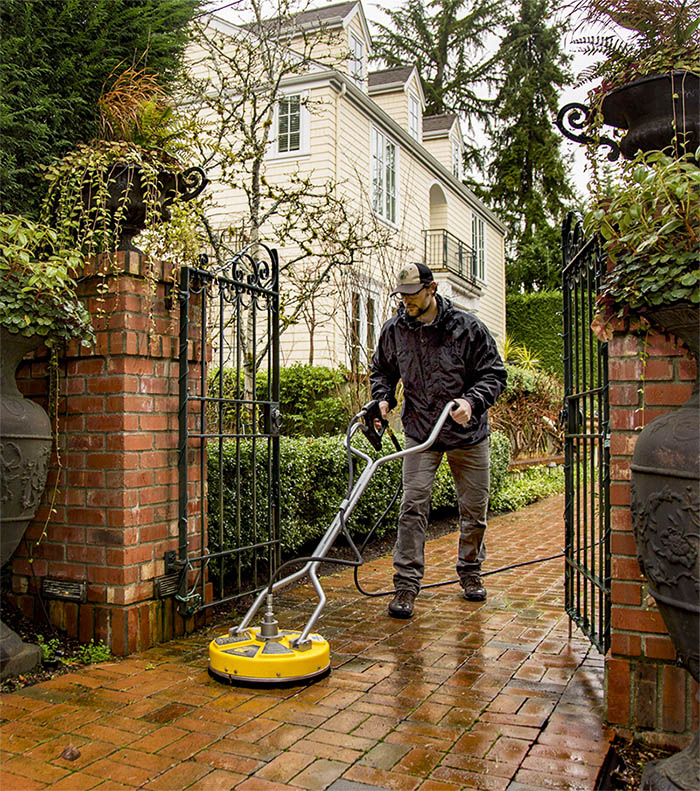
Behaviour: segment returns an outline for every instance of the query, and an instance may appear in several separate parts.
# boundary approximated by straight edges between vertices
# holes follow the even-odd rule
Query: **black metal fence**
[[[279,481],[280,477],[279,434],[279,310],[278,253],[260,244],[246,248],[218,271],[206,268],[187,268],[182,271],[180,288],[179,497],[179,548],[170,565],[180,570],[180,583],[177,595],[181,612],[188,614],[261,590],[280,561]]]
[[[596,297],[605,271],[605,261],[597,238],[585,239],[581,222],[571,213],[565,221],[562,235],[563,267],[562,275],[563,307],[564,382],[565,392],[562,419],[565,429],[565,521],[566,539],[565,606],[571,620],[577,624],[601,653],[606,653],[610,642],[610,581],[611,577],[609,491],[609,419],[607,345],[596,338],[591,329]]]

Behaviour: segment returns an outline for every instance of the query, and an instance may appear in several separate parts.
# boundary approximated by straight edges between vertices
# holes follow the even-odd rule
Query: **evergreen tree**
[[[176,73],[187,38],[187,25],[203,0],[3,0],[0,9],[0,210],[35,217],[43,194],[40,166],[67,152],[78,142],[86,142],[96,134],[96,103],[110,74],[121,63],[126,65],[137,63],[159,73],[166,84]]]
[[[487,196],[509,229],[506,263],[507,287],[509,291],[553,289],[560,288],[560,224],[574,193],[560,146],[561,139],[553,124],[558,107],[560,89],[571,80],[567,70],[568,57],[561,50],[562,25],[550,22],[552,10],[550,0],[520,0],[519,14],[511,17],[499,50],[503,79],[496,101],[496,120],[491,149],[492,155],[488,170],[490,188]]]
[[[417,65],[426,101],[425,114],[457,113],[465,120],[470,130],[475,121],[487,123],[492,112],[492,101],[482,94],[493,81],[497,58],[486,54],[487,37],[498,26],[501,16],[501,4],[495,0],[430,0],[426,3],[421,0],[408,0],[397,10],[383,9],[391,21],[391,26],[378,25],[379,32],[373,39],[375,56],[389,66]],[[482,148],[472,141],[465,146],[465,166],[481,166]]]

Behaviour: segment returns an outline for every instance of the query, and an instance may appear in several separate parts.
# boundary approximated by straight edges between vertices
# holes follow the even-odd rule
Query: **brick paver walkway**
[[[398,621],[385,616],[387,598],[367,599],[357,593],[349,570],[323,579],[329,600],[317,628],[331,643],[333,673],[311,686],[262,691],[225,686],[208,677],[206,648],[212,635],[177,640],[126,659],[98,665],[2,696],[1,790],[127,791],[138,787],[155,791],[202,790],[279,791],[293,789],[439,791],[480,788],[489,791],[541,791],[545,789],[591,789],[609,744],[602,723],[602,659],[579,633],[568,639],[568,621],[563,609],[563,561],[559,559],[487,577],[488,602],[464,602],[457,586],[437,588],[420,595],[413,620]],[[554,497],[519,512],[490,521],[488,569],[558,552],[563,542],[562,497]],[[302,585],[277,597],[276,615],[282,627],[299,629],[317,602],[309,586]],[[428,582],[453,577],[456,537],[451,534],[428,543]],[[390,587],[391,558],[366,563],[360,574],[367,589]],[[80,752],[74,761],[61,756],[70,744]]]

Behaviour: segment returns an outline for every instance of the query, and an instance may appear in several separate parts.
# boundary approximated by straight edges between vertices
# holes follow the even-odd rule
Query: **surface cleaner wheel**
[[[233,683],[271,685],[292,682],[304,683],[328,673],[330,666],[330,651],[328,642],[318,634],[308,635],[309,647],[302,651],[291,644],[300,636],[302,632],[281,630],[275,639],[264,639],[259,637],[260,628],[250,628],[238,635],[222,635],[212,640],[209,646],[209,671],[218,680]]]

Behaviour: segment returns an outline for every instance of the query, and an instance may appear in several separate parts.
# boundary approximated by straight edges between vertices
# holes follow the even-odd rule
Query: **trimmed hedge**
[[[540,292],[506,295],[506,330],[514,343],[526,346],[540,362],[541,367],[550,373],[563,376],[562,309],[562,295],[560,291],[544,291]]]
[[[335,369],[299,363],[280,368],[280,409],[282,418],[281,433],[287,436],[298,436],[317,437],[344,432],[350,417],[342,396],[347,386],[347,371],[341,368]],[[223,398],[242,399],[244,391],[244,374],[242,370],[236,378],[236,368],[224,367],[221,375]],[[266,371],[259,371],[256,376],[256,398],[264,401],[267,397],[268,376]],[[215,397],[219,396],[219,368],[210,368],[208,375],[208,394]],[[232,406],[224,406],[224,429],[233,431],[236,409]],[[208,409],[210,422],[216,426],[215,406],[210,405]]]
[[[311,438],[282,437],[280,441],[281,473],[281,528],[283,557],[294,557],[314,543],[325,533],[347,491],[347,458],[342,436]],[[227,544],[244,546],[267,538],[265,508],[258,508],[257,536],[254,531],[252,502],[253,482],[253,455],[255,455],[255,478],[257,503],[264,504],[267,500],[267,459],[266,446],[259,442],[254,454],[252,440],[244,440],[237,444],[233,441],[225,441],[223,453],[224,502],[223,517]],[[401,462],[395,461],[379,467],[357,504],[348,525],[354,539],[361,541],[387,506],[401,479]],[[220,472],[218,468],[218,454],[211,452],[208,459],[209,518],[210,552],[218,551]],[[491,434],[491,499],[496,496],[505,483],[510,457],[509,439],[497,431]],[[448,463],[444,459],[437,473],[432,508],[457,507],[456,496]],[[395,527],[399,507],[397,502],[375,534],[379,538]],[[241,490],[247,494],[239,499],[233,487],[237,463],[241,471]],[[362,435],[355,435],[353,442],[359,447],[374,454]],[[240,505],[240,533],[238,536],[236,502]]]
[[[527,505],[549,496],[563,492],[565,486],[564,469],[562,465],[553,467],[539,466],[519,471],[510,472],[502,487],[495,494],[491,499],[490,506],[494,512],[509,512],[517,510]]]

